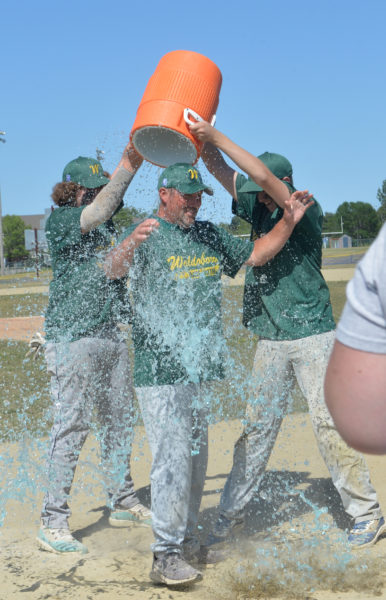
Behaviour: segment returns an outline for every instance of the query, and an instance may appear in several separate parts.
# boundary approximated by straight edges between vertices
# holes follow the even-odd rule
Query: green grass
[[[48,285],[52,277],[52,273],[50,269],[45,269],[39,272],[39,279],[36,275],[36,271],[25,272],[21,273],[4,275],[0,277],[0,288],[10,288],[31,287],[35,286]]]
[[[8,340],[0,340],[1,369],[0,374],[0,394],[2,406],[0,416],[0,441],[9,441],[19,439],[26,429],[36,435],[40,435],[46,432],[49,426],[46,415],[49,404],[49,378],[47,373],[44,359],[33,360],[25,357],[28,347],[27,343]]]
[[[0,296],[0,318],[24,317],[31,316],[38,316],[43,314],[48,302],[48,295],[44,294],[28,294],[26,295],[20,295]]]
[[[331,257],[348,256],[354,254],[364,254],[368,250],[368,246],[357,246],[359,247],[341,248],[323,248],[322,253],[322,257],[325,258]]]
[[[346,299],[345,291],[348,282],[342,281],[336,282],[329,282],[328,285],[330,292],[333,311],[333,315],[336,322],[338,322],[340,318]]]
[[[50,425],[46,410],[49,406],[49,379],[45,369],[45,362],[43,356],[36,361],[24,357],[28,347],[27,343],[0,339],[1,370],[0,375],[0,395],[3,400],[0,421],[0,441],[15,439],[21,435],[27,426],[32,434],[41,434],[47,431]],[[229,378],[221,382],[216,383],[213,388],[213,420],[219,420],[223,418],[242,418],[247,394],[247,385],[252,367],[258,337],[247,330],[241,323],[243,286],[230,286],[224,288],[224,330],[229,349],[231,364],[228,370]],[[36,315],[41,314],[47,302],[47,296],[39,295],[0,296],[0,314],[7,317]],[[335,320],[338,320],[344,305],[346,282],[332,282],[329,284]],[[292,411],[306,411],[307,407],[299,389],[295,388],[293,395],[293,404]]]

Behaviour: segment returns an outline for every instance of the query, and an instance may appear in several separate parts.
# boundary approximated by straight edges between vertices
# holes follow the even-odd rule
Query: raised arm
[[[190,130],[195,137],[206,144],[210,144],[227,154],[232,161],[236,163],[241,170],[248,174],[255,183],[263,188],[267,194],[271,196],[280,207],[284,209],[285,201],[290,197],[290,192],[285,184],[281,181],[266,167],[262,161],[236,144],[223,134],[208,123],[204,121],[200,121],[193,124],[189,125]],[[226,175],[222,174],[220,162],[216,157],[217,170],[212,171],[208,165],[210,164],[210,146],[208,146],[209,156],[203,155],[203,159],[209,170],[229,192],[231,175],[229,171],[232,171],[232,195],[236,200],[234,187],[235,179],[235,172],[223,161],[227,168]],[[223,178],[224,182],[218,177],[218,173]]]
[[[105,186],[101,190],[90,205],[86,206],[81,215],[80,220],[81,229],[82,233],[87,233],[101,224],[110,219],[123,200],[124,195],[132,179],[142,163],[142,158],[135,150],[129,141],[123,152],[121,159],[116,168],[109,183]]]
[[[283,247],[290,236],[295,226],[301,219],[308,208],[314,204],[311,198],[307,191],[295,191],[284,203],[284,211],[283,216],[271,231],[264,236],[255,240],[252,254],[246,262],[247,266],[262,266],[274,257]]]
[[[117,279],[126,275],[132,262],[135,250],[137,248],[145,241],[146,241],[153,231],[159,227],[159,222],[155,219],[149,218],[139,224],[130,235],[126,238],[113,250],[108,254],[105,260],[104,269],[106,274],[109,279]]]
[[[235,184],[237,173],[234,169],[227,164],[222,155],[216,147],[209,142],[206,142],[203,149],[201,156],[209,172],[213,175],[232,197],[236,199],[237,194],[236,191]]]

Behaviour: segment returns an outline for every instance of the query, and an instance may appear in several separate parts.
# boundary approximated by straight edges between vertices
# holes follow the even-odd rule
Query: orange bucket
[[[132,142],[137,151],[148,161],[159,166],[166,167],[177,162],[196,163],[204,145],[190,134],[187,124],[191,119],[198,120],[203,119],[214,124],[222,80],[221,72],[211,60],[199,53],[188,51],[173,51],[162,57],[148,83],[138,109],[131,133]]]

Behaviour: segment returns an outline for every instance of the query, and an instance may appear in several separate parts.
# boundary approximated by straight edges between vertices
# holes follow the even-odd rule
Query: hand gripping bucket
[[[200,54],[189,51],[173,51],[162,57],[148,83],[139,106],[131,134],[132,143],[136,149],[145,159],[154,164],[165,167],[178,162],[193,164],[199,159],[203,144],[192,136],[187,125],[187,121],[204,119],[214,125],[222,79],[220,70],[210,59]]]

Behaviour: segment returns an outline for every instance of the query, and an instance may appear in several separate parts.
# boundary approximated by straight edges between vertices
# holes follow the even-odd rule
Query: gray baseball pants
[[[155,542],[152,546],[153,552],[161,552],[182,551],[184,545],[194,548],[198,544],[195,535],[199,511],[205,479],[208,456],[208,428],[207,419],[208,413],[201,386],[197,384],[183,384],[148,387],[135,387],[152,455],[151,482],[151,499],[152,523]]]
[[[79,455],[90,429],[94,411],[96,411],[99,423],[98,436],[101,447],[101,467],[110,507],[130,508],[138,503],[130,473],[130,461],[133,417],[132,410],[133,390],[131,382],[130,365],[127,345],[119,331],[114,329],[103,333],[103,337],[88,337],[69,343],[47,343],[45,355],[48,369],[51,376],[51,393],[53,406],[54,422],[51,432],[47,468],[47,490],[44,498],[41,517],[44,526],[55,528],[67,527],[71,512],[68,503],[68,499]]]
[[[335,335],[334,331],[290,341],[281,341],[259,340],[253,366],[250,395],[250,401],[247,408],[246,425],[242,434],[235,444],[232,470],[227,479],[220,501],[220,512],[229,518],[243,516],[244,508],[258,489],[281,425],[283,417],[287,412],[289,394],[293,386],[295,376],[308,405],[313,429],[320,452],[330,473],[334,485],[340,495],[345,511],[357,522],[378,518],[382,516],[376,493],[371,483],[367,466],[363,456],[345,444],[336,430],[324,400],[324,378]]]

